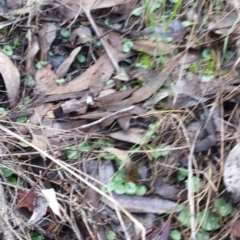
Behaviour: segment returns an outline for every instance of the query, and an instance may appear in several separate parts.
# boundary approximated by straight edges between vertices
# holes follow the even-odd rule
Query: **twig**
[[[109,114],[109,115],[102,118],[89,124],[83,125],[75,129],[78,130],[79,130],[94,126],[98,124],[103,122],[104,121],[120,114],[123,113],[133,110],[135,106],[132,106],[125,108],[111,114]]]

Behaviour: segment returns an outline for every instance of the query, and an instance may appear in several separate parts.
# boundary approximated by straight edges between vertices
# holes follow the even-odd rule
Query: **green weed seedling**
[[[86,152],[90,150],[91,148],[90,144],[87,142],[81,142],[76,146],[71,147],[67,150],[66,151],[66,155],[69,160],[77,160],[81,158],[82,154],[81,152]]]
[[[121,195],[122,194],[135,195],[139,195],[141,196],[146,194],[147,193],[147,189],[145,186],[137,184],[133,182],[126,182],[125,174],[125,170],[123,169],[122,169],[114,176],[112,181],[107,184],[108,188],[112,191],[113,191],[117,194]]]
[[[19,182],[15,176],[14,176],[12,171],[10,169],[3,167],[1,167],[0,170],[7,181],[9,183],[16,186],[20,186],[23,187],[23,183],[21,179]]]
[[[125,54],[126,53],[130,52],[133,46],[133,42],[131,40],[125,39],[122,47],[122,50]]]
[[[65,38],[69,38],[71,34],[69,30],[66,28],[62,28],[60,31],[60,35]]]
[[[13,54],[13,48],[9,45],[5,45],[3,48],[3,52],[9,57],[11,57]]]
[[[43,237],[34,231],[32,231],[28,234],[30,234],[31,240],[43,240]]]
[[[38,62],[37,62],[35,66],[36,66],[37,69],[39,69],[47,65],[49,63],[46,61],[40,61]]]
[[[221,225],[220,224],[223,218],[229,216],[231,216],[235,210],[225,199],[221,198],[218,198],[214,200],[213,204],[214,208],[213,212],[208,209],[205,209],[201,211],[195,216],[195,220],[196,226],[197,226],[201,227],[197,233],[196,238],[198,240],[209,240],[210,238],[210,232],[219,229]],[[179,214],[178,219],[178,221],[185,227],[190,227],[190,213],[189,209],[185,209]],[[181,239],[174,231],[178,231],[174,229],[173,233],[170,235],[173,240],[177,239]],[[177,236],[175,239],[175,235]]]
[[[110,230],[105,232],[105,237],[106,235],[107,240],[115,240],[117,236],[115,232]]]

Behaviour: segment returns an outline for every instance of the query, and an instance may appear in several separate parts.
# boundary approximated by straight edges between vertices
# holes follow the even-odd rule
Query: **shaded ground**
[[[79,0],[46,1],[0,0],[1,19],[0,28],[1,41],[0,62],[1,113],[0,210],[1,221],[0,226],[1,239],[59,239],[97,239],[101,240],[126,239],[176,239],[240,239],[238,203],[240,199],[239,130],[239,3],[235,1],[163,1],[133,0],[91,1]]]

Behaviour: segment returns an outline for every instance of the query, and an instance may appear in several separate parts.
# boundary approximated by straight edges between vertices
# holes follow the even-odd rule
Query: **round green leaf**
[[[65,38],[71,37],[69,36],[71,35],[69,30],[66,28],[62,28],[60,31],[61,36]]]
[[[110,231],[106,231],[105,235],[106,235],[107,240],[115,240],[116,238],[116,233],[114,231],[108,230]]]
[[[79,151],[71,149],[68,149],[66,152],[67,158],[71,160],[76,160],[80,158],[81,157],[81,153]]]
[[[196,240],[209,240],[210,238],[209,233],[205,231],[200,229],[197,233],[196,236]]]
[[[208,60],[212,58],[212,53],[210,49],[205,49],[204,51],[203,49],[202,56],[203,58]]]
[[[3,47],[3,51],[7,56],[11,57],[13,54],[13,50],[11,46],[10,45],[6,45]]]
[[[15,120],[19,123],[26,123],[28,119],[28,117],[24,116],[22,117],[20,117]]]
[[[201,228],[204,230],[209,231],[215,230],[219,228],[220,226],[219,221],[220,223],[220,216],[216,215],[217,214],[212,213],[209,210],[198,212],[197,219],[199,223],[202,222]]]
[[[6,178],[11,176],[13,174],[11,170],[7,168],[3,167],[0,168],[0,169],[4,177],[6,177]]]
[[[124,185],[123,184],[119,184],[119,186],[118,184],[114,191],[115,193],[120,195],[125,194],[125,192],[126,190]]]
[[[57,79],[56,82],[58,85],[63,85],[65,83],[65,79],[63,78],[59,79]]]
[[[179,222],[184,226],[189,227],[190,225],[190,213],[189,209],[185,209],[182,211],[181,212],[178,217]]]
[[[86,61],[86,57],[84,55],[80,54],[78,54],[77,57],[78,62],[81,63],[87,62]]]
[[[184,168],[179,168],[178,172],[177,173],[177,177],[178,181],[181,181],[185,179],[188,175],[188,171]]]
[[[140,196],[142,196],[146,194],[147,192],[147,188],[146,187],[142,185],[138,185],[137,188],[136,194]]]
[[[133,42],[129,40],[126,40],[123,45],[122,51],[125,53],[127,53],[131,50],[133,46]]]
[[[231,205],[231,204],[228,203],[224,200],[226,199],[220,198],[216,199],[214,202],[214,206],[217,210],[218,214],[223,217],[231,214],[232,213],[232,209],[233,209]]]
[[[137,185],[133,182],[128,182],[125,184],[126,194],[130,195],[134,195],[137,191]]]
[[[35,81],[32,76],[28,75],[26,79],[26,84],[28,87],[33,88],[35,85]]]
[[[193,176],[192,179],[192,185],[193,183],[192,189],[193,187],[193,192],[198,192],[200,189],[203,183],[202,184],[202,180],[195,176]],[[185,184],[186,182],[186,188],[188,188],[188,180],[186,180]]]
[[[114,176],[113,180],[115,183],[120,184],[125,182],[125,172],[124,171],[120,171]]]
[[[0,115],[3,115],[8,113],[8,111],[4,108],[0,107]]]
[[[171,230],[170,236],[172,240],[181,240],[181,233],[177,230],[173,230],[172,232]]]
[[[109,187],[110,191],[111,191],[115,190],[118,185],[114,182],[110,182],[106,185]]]
[[[39,63],[38,61],[36,65],[35,65],[37,69],[43,68],[42,67],[47,65],[49,63],[46,61],[39,61]]]

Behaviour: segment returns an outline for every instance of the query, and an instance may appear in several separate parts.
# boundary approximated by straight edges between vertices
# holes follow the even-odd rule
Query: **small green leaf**
[[[76,160],[80,159],[81,155],[82,154],[78,151],[73,149],[69,149],[66,151],[66,155],[68,159],[72,160]]]
[[[8,111],[4,108],[0,107],[0,115],[4,115],[8,113]]]
[[[205,231],[200,229],[197,233],[196,236],[196,240],[209,240],[210,238],[209,233]]]
[[[26,81],[26,85],[31,88],[33,88],[35,85],[35,81],[32,76],[28,75],[27,74]]]
[[[231,214],[232,212],[232,208],[231,204],[228,203],[224,200],[226,199],[221,198],[217,198],[219,199],[214,200],[214,206],[217,210],[219,215],[223,217]]]
[[[130,195],[134,195],[136,193],[137,189],[137,185],[133,182],[127,182],[125,185],[125,187],[126,191],[125,189],[126,194]]]
[[[114,191],[118,185],[114,182],[109,182],[107,185],[111,191]]]
[[[6,45],[3,47],[3,51],[7,56],[11,57],[13,54],[13,50],[11,46],[10,45]]]
[[[86,62],[86,57],[84,55],[80,54],[77,55],[77,60],[79,63],[83,63]]]
[[[114,231],[108,230],[110,231],[106,231],[105,235],[106,235],[107,240],[115,240],[116,238],[116,233]]]
[[[143,7],[139,7],[139,8],[134,9],[132,13],[133,16],[137,16],[137,17],[142,15],[143,13]]]
[[[35,65],[37,69],[43,68],[42,67],[47,65],[49,63],[46,61],[40,61],[35,64],[37,65]]]
[[[4,177],[6,177],[6,178],[11,176],[13,174],[11,170],[7,168],[3,167],[0,168],[0,169]]]
[[[116,82],[112,79],[110,79],[106,81],[106,85],[110,85],[115,83]]]
[[[13,47],[15,48],[20,46],[21,44],[19,39],[17,38],[15,38],[13,42]]]
[[[147,192],[147,188],[145,186],[141,185],[137,185],[136,195],[142,196],[146,194]]]
[[[126,189],[124,185],[122,184],[119,185],[118,184],[114,191],[115,193],[120,195],[125,194]]]
[[[116,159],[115,155],[108,153],[104,152],[100,154],[101,157],[106,160],[115,160]]]
[[[31,240],[43,240],[42,236],[35,232],[36,231],[31,231],[30,234]]]
[[[171,230],[170,236],[172,240],[181,240],[181,233],[177,230],[173,230],[172,232]]]
[[[60,35],[65,38],[69,38],[71,34],[70,35],[70,31],[66,28],[62,28],[60,31]]]
[[[212,53],[210,49],[205,49],[204,51],[203,49],[202,56],[203,58],[207,60],[210,60],[212,57]]]
[[[58,85],[62,85],[66,82],[64,78],[60,78],[62,79],[57,79],[56,82]]]
[[[105,24],[106,25],[110,27],[112,26],[111,22],[109,18],[106,18],[104,22]]]
[[[120,171],[114,176],[113,181],[118,184],[121,184],[125,182],[125,172],[124,171]]]
[[[177,177],[178,181],[181,181],[185,179],[188,175],[188,171],[184,168],[179,168],[178,172],[177,173]]]
[[[20,117],[16,119],[16,122],[21,123],[26,123],[28,119],[28,117],[24,116],[22,117]]]
[[[125,53],[128,53],[130,50],[131,52],[131,50],[133,46],[133,42],[129,40],[126,40],[123,45],[122,47],[122,51]]]
[[[17,185],[18,183],[16,178],[12,176],[9,176],[11,177],[6,178],[8,182],[9,183],[13,185]]]
[[[181,212],[178,217],[179,222],[184,226],[189,227],[190,225],[190,213],[189,209],[185,209],[182,211]]]
[[[193,187],[193,192],[198,192],[202,185],[203,184],[202,180],[195,176],[193,176],[192,179],[192,185],[193,183],[192,189]],[[188,180],[186,180],[185,184],[186,182],[186,188],[188,188]]]
[[[80,142],[78,145],[78,149],[81,151],[88,151],[92,148],[91,147],[88,142]]]
[[[197,219],[199,223],[202,222],[201,228],[204,230],[209,231],[215,230],[219,228],[220,226],[219,221],[220,223],[220,216],[216,215],[217,214],[212,213],[208,210],[204,211],[202,211],[197,214]]]

